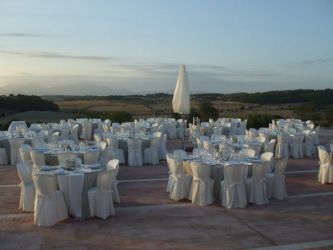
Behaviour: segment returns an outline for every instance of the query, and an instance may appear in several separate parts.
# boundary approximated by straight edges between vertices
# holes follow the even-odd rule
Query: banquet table
[[[44,171],[39,171],[39,174],[53,175],[57,175],[58,186],[59,190],[63,193],[68,210],[69,214],[79,219],[86,219],[90,217],[90,212],[88,196],[88,190],[96,185],[97,175],[103,170],[100,168],[90,168],[87,166],[82,168],[75,171],[67,171],[57,168],[56,170]]]
[[[251,159],[253,160],[235,161],[228,161],[220,162],[208,161],[204,161],[202,162],[204,167],[210,167],[210,176],[214,181],[214,195],[216,200],[220,202],[221,194],[221,183],[224,179],[224,167],[228,164],[244,164],[248,166],[248,177],[252,177],[252,171],[254,163],[258,163],[263,161],[259,159]],[[190,160],[186,160],[186,158],[183,162],[183,166],[185,174],[188,175],[192,176],[191,163],[191,161],[199,161],[192,158]]]
[[[42,151],[45,156],[45,161],[47,165],[54,166],[58,166],[59,164],[58,159],[58,155],[62,153],[67,153],[67,152],[75,154],[78,157],[84,162],[84,154],[89,151],[99,151],[99,149],[95,148],[89,148],[85,149],[77,150],[57,151],[51,150]]]

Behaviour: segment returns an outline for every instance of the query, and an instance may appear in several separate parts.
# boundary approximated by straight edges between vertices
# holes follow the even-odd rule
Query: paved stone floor
[[[187,201],[175,202],[169,200],[166,190],[167,178],[167,168],[166,161],[157,166],[144,166],[139,168],[125,166],[121,166],[118,178],[120,180],[119,189],[121,197],[121,203],[116,205],[116,215],[105,220],[94,218],[83,221],[79,221],[72,218],[49,228],[38,227],[33,225],[33,215],[18,210],[20,190],[17,185],[19,181],[15,167],[7,166],[0,166],[0,249],[311,249],[333,249],[333,185],[322,185],[317,182],[318,158],[314,156],[306,159],[289,159],[285,181],[289,197],[285,201],[273,200],[268,204],[261,206],[249,205],[244,209],[226,209],[217,204],[205,207],[196,206]],[[321,135],[321,142],[326,145],[333,137],[333,133],[327,131]],[[170,150],[176,148],[178,144],[174,142],[168,145]]]

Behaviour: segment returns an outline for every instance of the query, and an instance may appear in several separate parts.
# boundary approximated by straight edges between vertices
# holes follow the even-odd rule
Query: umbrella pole
[[[182,140],[182,149],[185,150],[185,128],[186,130],[184,120],[184,115],[182,112],[182,124],[184,131],[183,129],[184,132]]]

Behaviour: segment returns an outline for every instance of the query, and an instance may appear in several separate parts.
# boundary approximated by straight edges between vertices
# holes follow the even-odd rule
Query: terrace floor
[[[121,166],[118,177],[120,181],[119,188],[121,203],[116,205],[116,215],[105,220],[94,218],[82,221],[69,219],[49,228],[38,227],[33,225],[33,214],[23,212],[18,209],[20,190],[18,185],[19,181],[15,167],[7,166],[0,166],[0,249],[281,249],[333,249],[333,185],[329,184],[323,185],[317,182],[318,156],[309,158],[289,160],[286,175],[286,182],[288,197],[285,201],[273,200],[267,205],[259,206],[249,205],[244,209],[226,209],[217,204],[205,207],[196,206],[187,201],[179,202],[174,202],[169,199],[166,191],[167,177],[167,163],[162,161],[160,165],[136,167]],[[324,131],[321,135],[321,142],[326,145],[333,137],[333,131]],[[169,144],[169,149],[178,148],[179,142],[174,141]]]

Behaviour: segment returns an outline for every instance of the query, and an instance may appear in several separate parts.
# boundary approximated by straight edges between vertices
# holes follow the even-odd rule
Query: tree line
[[[6,109],[10,111],[21,112],[30,111],[28,110],[45,111],[58,111],[59,109],[58,105],[50,101],[40,98],[42,97],[31,95],[20,95],[22,94],[14,95],[12,94],[8,96],[0,96],[0,108],[2,109]]]

